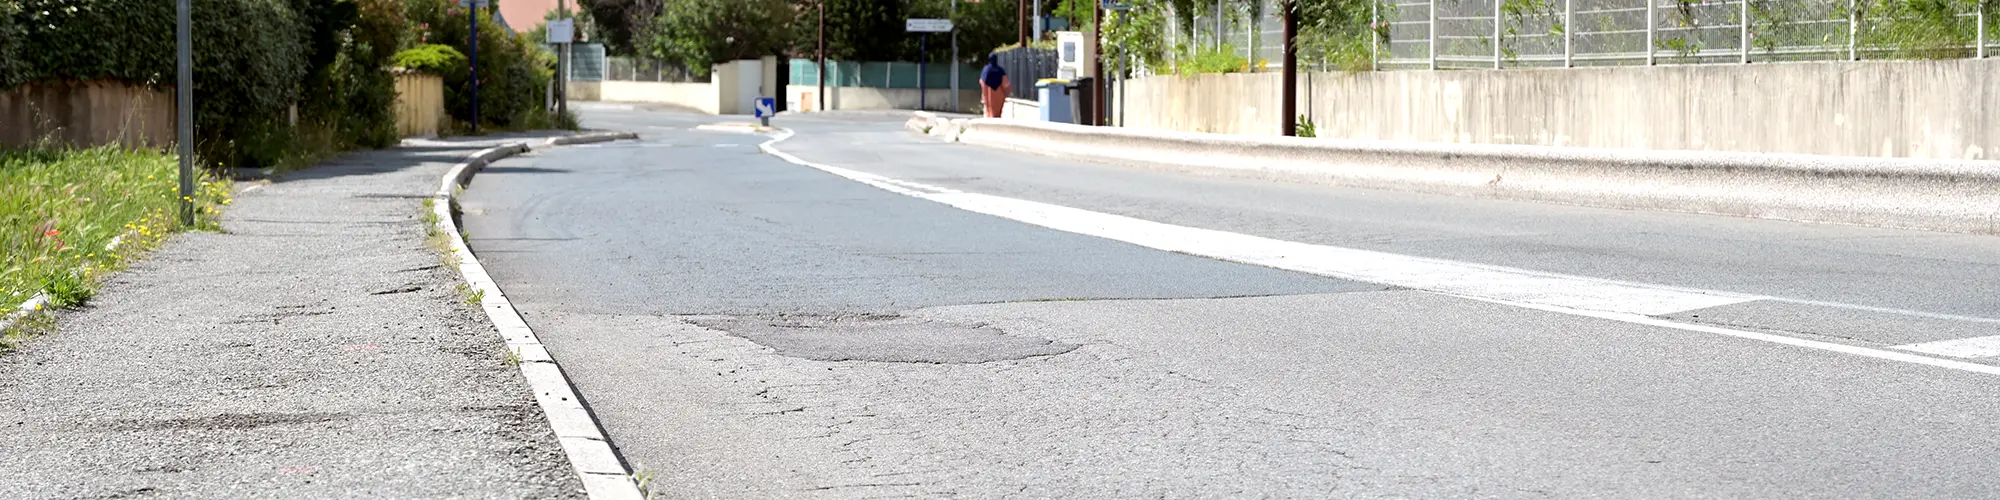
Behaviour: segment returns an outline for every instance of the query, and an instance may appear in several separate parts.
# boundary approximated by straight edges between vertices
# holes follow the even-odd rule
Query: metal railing
[[[607,81],[674,82],[707,82],[708,78],[697,78],[686,68],[649,59],[626,57],[607,57],[604,62],[602,78]]]
[[[1553,67],[1862,59],[1904,57],[1986,57],[1993,49],[1992,24],[1983,1],[1944,4],[1955,10],[1938,19],[1937,12],[1897,12],[1898,0],[1872,2],[1855,0],[1389,0],[1376,9],[1376,23],[1386,23],[1388,36],[1372,46],[1377,69]]]

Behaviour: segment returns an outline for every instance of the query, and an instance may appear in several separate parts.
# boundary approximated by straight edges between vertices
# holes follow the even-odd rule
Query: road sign
[[[574,20],[570,19],[560,19],[547,22],[547,43],[555,44],[570,43],[574,40]]]
[[[461,7],[475,7],[485,8],[490,6],[492,0],[457,0],[457,4]]]
[[[906,32],[940,33],[953,31],[953,25],[951,20],[947,19],[933,19],[911,18],[906,20]]]
[[[775,98],[771,97],[758,97],[754,102],[754,113],[756,118],[768,118],[775,115]]]

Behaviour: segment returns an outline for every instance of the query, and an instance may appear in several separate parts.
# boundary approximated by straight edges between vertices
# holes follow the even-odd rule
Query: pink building
[[[558,0],[495,0],[499,6],[501,22],[517,33],[530,31],[544,23],[544,19],[547,13],[557,9]],[[562,0],[572,12],[578,9],[577,0]]]

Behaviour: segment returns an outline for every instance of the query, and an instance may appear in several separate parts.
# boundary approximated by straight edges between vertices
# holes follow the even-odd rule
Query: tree
[[[891,60],[906,59],[915,55],[914,44],[905,47],[908,36],[904,31],[908,0],[823,0],[825,4],[827,57],[831,60]],[[798,45],[810,52],[816,47],[816,29],[801,30],[803,37]]]
[[[731,60],[789,54],[794,40],[793,23],[799,12],[798,7],[786,0],[677,0],[666,5],[665,9],[654,21],[652,34],[643,47],[645,53],[666,62],[681,65],[697,75],[706,75],[713,64]]]
[[[620,55],[636,54],[655,17],[664,5],[662,0],[579,0],[580,5],[592,21],[590,32],[593,41],[604,43],[608,53]]]

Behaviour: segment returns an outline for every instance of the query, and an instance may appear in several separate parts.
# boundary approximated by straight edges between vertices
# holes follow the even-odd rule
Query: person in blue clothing
[[[997,54],[989,54],[988,63],[981,73],[980,82],[984,106],[985,116],[989,118],[997,118],[1001,117],[1006,98],[1011,92],[1011,84],[1004,69],[999,63]]]

